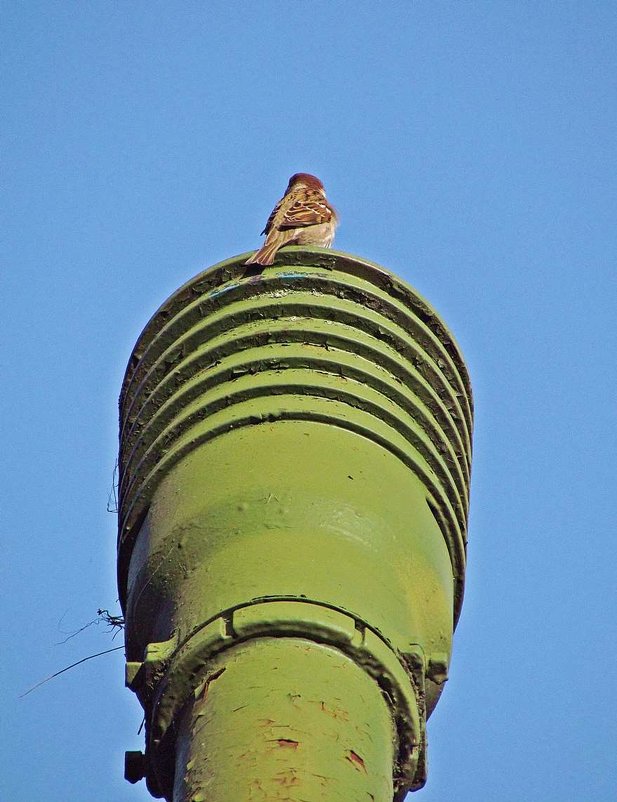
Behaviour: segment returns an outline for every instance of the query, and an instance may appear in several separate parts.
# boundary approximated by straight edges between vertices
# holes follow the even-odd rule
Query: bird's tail
[[[275,240],[269,243],[266,242],[258,251],[245,262],[246,265],[253,264],[258,264],[263,266],[267,266],[273,264],[277,252],[283,243],[279,241]]]

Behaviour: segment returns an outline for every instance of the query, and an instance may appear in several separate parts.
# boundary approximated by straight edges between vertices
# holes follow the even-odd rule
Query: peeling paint
[[[326,702],[322,701],[319,703],[321,711],[333,718],[337,719],[341,719],[345,721],[350,721],[350,714],[348,710],[339,707],[335,707],[329,706]]]
[[[277,784],[287,788],[300,786],[302,782],[296,771],[293,769],[289,769],[289,770],[277,773],[273,778],[274,782]]]
[[[348,755],[347,753],[346,758],[358,771],[362,771],[367,774],[365,763],[363,759],[353,750],[349,750]]]

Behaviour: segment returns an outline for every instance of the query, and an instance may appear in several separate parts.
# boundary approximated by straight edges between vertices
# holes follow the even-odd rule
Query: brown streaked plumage
[[[284,195],[271,212],[265,227],[261,233],[266,235],[265,244],[244,264],[258,264],[265,266],[272,264],[279,249],[288,244],[312,245],[331,247],[338,221],[336,210],[328,203],[322,182],[316,177],[307,173],[296,173],[290,179]]]

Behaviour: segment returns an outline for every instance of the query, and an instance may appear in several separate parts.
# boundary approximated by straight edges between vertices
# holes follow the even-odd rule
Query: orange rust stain
[[[297,749],[299,745],[299,742],[291,739],[280,738],[275,740],[278,745],[283,748],[288,748]]]
[[[364,761],[355,751],[349,750],[348,754],[346,755],[346,759],[351,762],[358,771],[364,771],[364,773],[367,773]]]

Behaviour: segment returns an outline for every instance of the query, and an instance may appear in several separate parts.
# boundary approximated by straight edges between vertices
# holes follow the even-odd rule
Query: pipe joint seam
[[[395,652],[385,639],[366,623],[345,612],[304,599],[300,600],[265,600],[226,611],[197,630],[181,645],[175,639],[159,644],[148,644],[144,663],[127,663],[127,684],[152,711],[146,734],[148,754],[156,753],[156,759],[149,764],[158,766],[157,781],[163,793],[173,786],[174,748],[174,724],[192,695],[200,695],[221,671],[221,656],[238,644],[263,637],[300,638],[337,648],[366,672],[377,684],[391,712],[398,741],[395,768],[394,787],[400,791],[402,799],[408,790],[423,787],[426,778],[425,699],[425,678],[428,662],[420,645],[411,644],[405,654]]]

